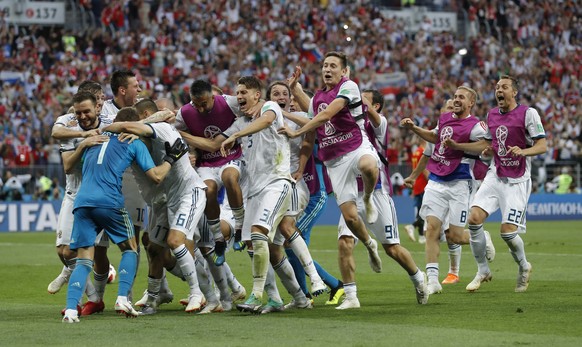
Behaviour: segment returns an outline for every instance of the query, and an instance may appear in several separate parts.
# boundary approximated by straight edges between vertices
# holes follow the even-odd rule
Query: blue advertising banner
[[[582,195],[578,194],[566,194],[562,195],[552,194],[533,194],[530,196],[527,213],[527,220],[582,220]],[[415,220],[413,201],[412,197],[408,196],[397,196],[393,198],[397,212],[398,222],[401,224],[409,224]],[[340,214],[339,209],[334,198],[329,198],[326,209],[322,216],[317,223],[319,225],[337,225]],[[498,211],[489,217],[487,221],[494,222],[501,222],[501,216]]]
[[[35,231],[56,231],[58,215],[60,211],[62,200],[55,201],[16,202],[0,203],[0,232]]]
[[[18,202],[0,202],[0,232],[35,231],[55,231],[62,201],[58,201]],[[553,194],[535,194],[530,197],[527,213],[527,220],[582,220],[582,195],[574,194],[557,195]],[[414,211],[412,198],[408,196],[395,196],[394,200],[397,211],[398,222],[402,224],[411,224],[414,220]],[[329,198],[326,209],[316,225],[337,225],[340,213],[334,198]],[[487,221],[499,222],[501,220],[499,212],[495,212]]]

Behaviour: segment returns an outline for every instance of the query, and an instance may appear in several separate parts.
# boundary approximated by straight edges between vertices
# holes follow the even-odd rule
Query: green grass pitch
[[[324,305],[328,295],[316,298],[314,310],[290,311],[263,316],[250,316],[237,311],[201,316],[185,313],[177,301],[187,295],[187,285],[175,278],[169,278],[175,297],[173,304],[162,305],[157,315],[127,319],[116,315],[113,308],[118,282],[107,286],[105,313],[83,318],[79,325],[62,324],[60,313],[66,302],[66,288],[54,295],[47,294],[47,284],[59,273],[61,266],[54,251],[54,233],[0,233],[0,346],[67,346],[155,346],[176,345],[211,346],[515,346],[582,346],[582,221],[565,222],[530,222],[524,239],[528,258],[534,268],[527,293],[514,293],[517,268],[498,232],[499,224],[487,223],[497,249],[497,257],[491,265],[494,281],[484,284],[477,293],[466,293],[465,287],[477,270],[469,246],[463,246],[460,284],[443,286],[443,293],[431,296],[427,306],[416,305],[413,287],[405,272],[387,256],[383,256],[383,273],[375,274],[368,266],[366,253],[362,245],[356,248],[358,294],[362,307],[356,310],[340,311]],[[337,268],[336,231],[334,227],[316,227],[313,232],[311,248],[314,258],[334,275],[339,276]],[[251,285],[250,263],[246,253],[228,252],[227,260],[238,278],[250,293]],[[403,234],[401,239],[422,269],[425,264],[423,246],[409,241]],[[134,290],[138,298],[146,286],[146,260],[143,256]],[[440,256],[441,281],[447,270],[447,248],[443,243]],[[118,249],[111,247],[110,258],[117,268],[120,255]],[[279,284],[282,297],[289,302],[290,297]]]

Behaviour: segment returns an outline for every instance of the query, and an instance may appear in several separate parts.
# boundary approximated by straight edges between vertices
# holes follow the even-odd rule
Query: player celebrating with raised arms
[[[518,94],[518,82],[513,76],[502,75],[494,88],[498,106],[490,110],[487,116],[488,131],[485,140],[471,144],[448,141],[446,145],[458,149],[476,151],[484,150],[484,155],[493,156],[492,165],[488,172],[473,201],[468,222],[471,236],[470,240],[472,252],[477,262],[478,270],[474,279],[467,285],[466,290],[471,292],[479,290],[481,283],[492,280],[492,274],[487,262],[486,251],[486,239],[483,224],[487,217],[497,210],[501,210],[502,221],[500,230],[502,239],[507,243],[511,254],[518,266],[518,272],[515,292],[525,292],[528,287],[532,266],[526,259],[524,243],[518,232],[525,232],[525,213],[531,190],[531,157],[545,153],[547,149],[545,133],[539,114],[534,108],[518,104],[516,98]]]

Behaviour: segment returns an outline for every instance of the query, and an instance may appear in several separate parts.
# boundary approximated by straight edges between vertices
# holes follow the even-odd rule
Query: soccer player
[[[317,271],[313,260],[306,243],[299,232],[296,226],[296,217],[302,213],[308,202],[309,192],[307,185],[303,180],[302,174],[297,174],[294,178],[295,182],[292,186],[292,193],[291,206],[289,210],[282,219],[278,227],[281,234],[287,241],[288,248],[295,255],[303,270],[303,274],[307,273],[311,280],[311,295],[316,296],[322,293],[326,289],[325,285]],[[284,82],[278,81],[272,83],[267,90],[267,100],[275,102],[278,104],[282,111],[288,112],[291,100],[291,93],[289,87]],[[296,173],[299,167],[299,157],[302,150],[306,150],[309,154],[312,150],[312,144],[313,138],[307,142],[311,143],[304,149],[302,136],[289,141],[290,147],[290,169],[292,173]],[[284,255],[281,260],[277,264],[273,264],[274,271],[278,273],[281,278],[286,278],[280,269],[290,263]],[[277,311],[283,308],[279,303],[272,300],[271,299],[261,313],[268,313],[272,310]],[[294,300],[284,308],[290,308],[294,307],[305,308],[305,301],[303,301],[303,296],[297,296],[304,302],[297,302]]]
[[[443,224],[448,218],[449,224],[449,237],[454,240],[465,237],[464,228],[467,221],[470,198],[473,187],[473,175],[471,171],[471,163],[474,159],[467,158],[464,152],[445,147],[443,143],[447,139],[452,138],[460,142],[478,141],[484,138],[486,133],[484,124],[470,113],[477,100],[477,93],[472,89],[465,86],[459,86],[455,92],[453,100],[454,111],[440,114],[437,129],[429,130],[418,127],[410,118],[406,118],[401,121],[401,126],[411,130],[416,134],[429,142],[436,144],[428,163],[427,168],[431,173],[426,187],[420,214],[426,221],[427,225],[425,250],[426,256],[426,271],[428,278],[428,288],[430,295],[442,291],[442,287],[438,279],[441,230]]]
[[[244,150],[245,170],[253,177],[246,182],[245,190],[247,201],[242,236],[243,241],[251,240],[254,253],[252,258],[253,288],[252,293],[245,303],[237,305],[237,310],[256,313],[261,312],[263,294],[270,262],[276,270],[287,289],[295,298],[310,306],[310,302],[306,299],[295,278],[290,264],[283,255],[281,248],[284,239],[277,227],[291,206],[292,180],[290,169],[290,153],[289,140],[283,135],[278,134],[277,130],[284,125],[281,108],[275,101],[268,101],[263,105],[260,116],[255,119],[248,115],[236,121],[224,134],[230,137],[223,141],[220,149],[223,156],[227,155],[237,139],[241,139]],[[261,94],[261,83],[258,78],[251,76],[239,78],[236,91],[241,111],[246,113],[252,107],[258,105]]]
[[[467,285],[466,290],[472,292],[477,291],[483,282],[492,280],[492,274],[486,259],[486,238],[482,224],[490,214],[500,209],[502,218],[500,231],[502,239],[507,243],[511,254],[518,266],[518,272],[515,292],[525,292],[528,287],[532,267],[526,258],[523,240],[518,233],[525,232],[526,210],[531,190],[531,157],[545,153],[547,146],[544,129],[539,114],[534,108],[518,104],[516,98],[519,92],[517,79],[508,75],[502,75],[495,86],[495,95],[498,105],[489,111],[487,117],[488,131],[485,140],[473,144],[459,143],[463,141],[446,141],[449,147],[467,151],[483,151],[484,155],[492,156],[493,160],[485,178],[473,201],[468,221],[470,233],[471,248],[479,269],[474,279]]]
[[[302,71],[298,66],[289,83],[293,94],[302,110],[307,110],[311,120],[297,131],[285,127],[279,130],[291,138],[297,137],[315,129],[319,142],[318,157],[325,163],[336,197],[337,203],[349,229],[363,242],[368,251],[373,270],[380,273],[382,264],[378,252],[377,242],[369,235],[363,222],[359,215],[356,203],[358,196],[356,176],[361,173],[364,186],[364,202],[366,213],[366,220],[372,224],[378,217],[378,212],[372,201],[372,196],[379,174],[379,159],[372,145],[364,133],[364,121],[361,97],[357,84],[345,77],[348,73],[347,58],[344,53],[331,51],[326,54],[321,71],[325,88],[318,91],[311,100],[302,90],[297,82]]]
[[[372,231],[381,242],[386,254],[395,260],[408,274],[414,286],[416,298],[419,304],[426,304],[429,296],[425,275],[418,267],[407,249],[400,245],[398,226],[394,204],[391,197],[392,189],[390,184],[387,160],[380,158],[383,162],[380,168],[380,174],[379,181],[373,194],[374,204],[379,208],[379,218],[374,224],[364,220],[367,229]],[[345,220],[341,218],[338,228],[339,263],[346,296],[342,304],[335,308],[341,310],[359,308],[360,304],[358,299],[355,278],[355,261],[353,255],[353,250],[355,246],[355,236],[346,226]],[[388,144],[388,121],[380,114],[383,104],[383,97],[377,90],[366,90],[362,93],[363,101],[367,108],[368,119],[365,124],[366,135],[370,138],[378,152]],[[358,187],[360,191],[358,198],[358,212],[363,216],[365,212],[362,189],[364,185],[358,182]]]
[[[52,130],[52,136],[61,141],[60,149],[66,176],[66,193],[63,198],[57,224],[57,252],[65,265],[59,275],[48,285],[48,292],[54,294],[60,290],[63,285],[67,283],[76,263],[76,253],[69,248],[73,224],[73,205],[81,180],[81,157],[85,148],[95,145],[107,140],[107,138],[99,135],[100,129],[112,123],[112,118],[99,115],[103,103],[104,95],[101,85],[97,82],[86,80],[79,85],[78,92],[87,92],[95,96],[96,101],[94,105],[92,99],[85,99],[78,103],[76,112],[63,115],[57,118]],[[103,311],[105,306],[101,296],[96,290],[92,282],[88,279],[86,287],[88,300],[82,307],[81,316]],[[105,255],[101,263],[101,268],[107,269],[110,265]],[[106,279],[110,276],[108,272]]]
[[[470,235],[468,229],[465,229],[463,234],[459,235],[450,234],[449,229],[448,216],[442,224],[440,242],[447,242],[448,252],[449,269],[447,275],[441,284],[457,284],[460,280],[459,275],[463,244],[469,244]],[[405,184],[411,188],[414,181],[426,168],[428,161],[434,150],[434,144],[428,143],[420,160],[418,165],[413,171],[410,176],[405,179]],[[472,200],[487,171],[487,165],[477,158],[472,169],[475,180],[473,182],[474,188],[470,200]],[[488,231],[484,231],[486,238],[486,255],[489,262],[494,260],[496,251]],[[453,240],[453,236],[457,236],[457,238]]]
[[[195,80],[190,87],[191,102],[183,106],[177,114],[175,125],[190,145],[202,149],[198,159],[198,172],[208,187],[207,192],[207,203],[205,211],[216,244],[215,251],[215,263],[220,266],[224,261],[224,255],[226,244],[225,238],[220,229],[220,208],[217,198],[217,193],[223,185],[226,189],[228,200],[236,219],[235,235],[240,233],[244,217],[243,195],[239,183],[241,166],[240,158],[242,151],[238,143],[233,147],[226,157],[222,156],[217,148],[212,149],[204,148],[196,141],[196,137],[212,139],[232,125],[236,118],[243,115],[240,111],[236,97],[225,95],[213,95],[212,85],[205,80]]]
[[[110,80],[110,85],[114,98],[104,101],[101,113],[105,116],[110,117],[114,119],[121,108],[133,106],[137,101],[141,88],[136,76],[132,71],[125,69],[113,71]],[[139,235],[140,230],[144,223],[146,205],[140,193],[131,168],[124,176],[122,190],[127,210],[134,225],[138,256],[140,258]],[[94,276],[95,284],[99,293],[103,293],[106,280],[104,273],[101,268],[96,266]],[[100,244],[107,247],[109,242],[105,239]],[[101,252],[95,258],[102,257]],[[104,246],[99,249],[105,249]]]
[[[316,158],[317,152],[317,144],[315,144],[315,132],[310,132],[305,136],[298,154],[299,158],[297,169],[292,170],[292,177],[296,180],[300,179],[304,181],[309,191],[309,201],[299,218],[296,224],[297,228],[301,233],[301,237],[305,240],[306,245],[309,246],[312,227],[323,212],[327,203],[328,195],[332,193],[331,184],[326,170],[321,161]],[[326,285],[330,287],[329,300],[324,304],[329,305],[336,305],[341,297],[344,295],[343,283],[339,280],[330,274],[319,264],[314,259],[314,265],[318,273]],[[291,126],[295,124],[299,127],[308,121],[307,113],[301,111],[292,96],[288,113],[283,109],[283,116],[293,123],[285,122]],[[295,273],[295,276],[304,293],[308,294],[305,277],[305,272],[301,263],[292,249],[287,248],[286,253]],[[311,92],[305,91],[307,95],[314,96]],[[292,158],[294,154],[292,150]]]
[[[151,258],[164,253],[163,247],[169,247],[175,257],[183,275],[189,286],[189,302],[186,306],[185,312],[193,312],[201,309],[203,299],[199,284],[194,258],[186,246],[186,239],[192,240],[195,228],[202,215],[206,200],[205,190],[206,186],[197,173],[192,167],[188,158],[184,157],[176,163],[160,187],[160,192],[165,194],[165,203],[159,195],[152,199],[152,215],[156,216],[155,221],[149,229],[149,245],[148,250]],[[151,139],[153,161],[160,164],[164,159],[165,143],[170,143],[182,139],[178,131],[171,125],[164,122],[152,123],[130,122],[117,122],[105,129],[117,133],[125,132]],[[155,303],[159,296],[163,273],[162,265],[159,259],[151,259],[148,283],[148,293],[152,310],[155,311]],[[155,105],[152,100],[143,100],[139,103],[149,103]]]
[[[79,322],[77,308],[89,273],[93,267],[94,245],[98,233],[104,229],[112,241],[117,244],[122,252],[122,256],[119,268],[119,286],[115,309],[131,317],[138,315],[127,298],[135,276],[137,267],[137,246],[133,235],[134,229],[124,205],[121,189],[122,176],[125,169],[135,161],[151,180],[157,184],[161,182],[171,169],[171,165],[187,152],[187,145],[178,139],[172,146],[166,143],[166,154],[163,165],[155,166],[144,143],[138,140],[129,144],[119,141],[116,134],[105,133],[110,139],[101,145],[90,147],[83,155],[83,179],[74,204],[74,212],[75,216],[70,248],[78,251],[77,265],[70,278],[67,296],[67,308],[62,321],[68,323]],[[75,106],[80,109],[79,104],[86,100],[91,100],[94,106],[96,102],[93,95],[86,93],[77,93],[73,99]]]

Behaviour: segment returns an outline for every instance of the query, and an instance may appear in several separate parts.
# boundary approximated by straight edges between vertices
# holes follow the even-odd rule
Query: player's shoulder
[[[62,115],[57,118],[54,124],[69,127],[74,127],[78,125],[78,122],[74,113],[68,113],[63,115]]]
[[[104,101],[101,111],[101,114],[107,116],[115,116],[119,110],[115,104],[114,105],[113,99],[109,99]]]

